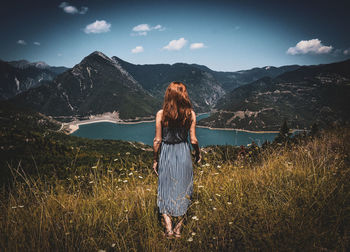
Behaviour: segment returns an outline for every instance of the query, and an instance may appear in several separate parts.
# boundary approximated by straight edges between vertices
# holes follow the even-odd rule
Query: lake
[[[99,122],[95,123],[79,125],[79,129],[71,135],[95,139],[116,139],[121,140],[141,142],[149,145],[153,145],[153,140],[155,133],[155,122],[147,122],[135,124],[118,124],[107,122]],[[249,144],[253,141],[260,146],[265,140],[272,141],[278,133],[253,133],[234,130],[214,130],[196,127],[196,133],[200,146],[202,147],[210,145],[245,145]],[[197,117],[197,121],[208,116],[208,114],[202,114]]]

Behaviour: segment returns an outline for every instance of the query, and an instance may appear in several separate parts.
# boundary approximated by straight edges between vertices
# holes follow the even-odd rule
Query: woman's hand
[[[157,176],[158,176],[157,167],[158,169],[158,162],[154,160],[153,165],[153,169]]]

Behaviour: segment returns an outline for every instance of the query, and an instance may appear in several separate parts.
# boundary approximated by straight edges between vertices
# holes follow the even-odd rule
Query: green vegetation
[[[192,202],[187,215],[182,239],[166,240],[163,236],[156,205],[157,179],[151,168],[151,153],[145,146],[118,141],[96,141],[76,138],[48,131],[42,136],[40,144],[44,150],[30,148],[36,160],[41,155],[49,159],[35,162],[25,159],[29,149],[9,165],[13,174],[10,186],[3,186],[0,195],[0,250],[51,251],[95,251],[100,249],[108,251],[205,251],[209,250],[224,251],[263,250],[273,251],[296,250],[335,250],[344,251],[349,249],[350,193],[350,128],[336,128],[310,136],[302,135],[290,142],[266,144],[261,148],[253,145],[246,149],[246,155],[237,158],[240,149],[230,146],[213,146],[203,149],[203,160],[201,164],[194,166],[194,192]],[[62,154],[51,146],[63,146]],[[13,148],[22,143],[17,136]],[[49,165],[54,165],[55,174],[49,169]]]

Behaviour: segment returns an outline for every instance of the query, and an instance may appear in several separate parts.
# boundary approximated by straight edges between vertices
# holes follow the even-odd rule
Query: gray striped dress
[[[188,141],[188,130],[184,128],[174,128],[162,127],[162,141],[160,149],[160,155],[158,165],[158,188],[157,203],[160,213],[175,216],[181,216],[185,214],[191,201],[191,199],[193,188],[193,170],[190,149],[190,145]]]

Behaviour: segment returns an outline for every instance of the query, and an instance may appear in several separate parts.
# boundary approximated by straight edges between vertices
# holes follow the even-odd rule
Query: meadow
[[[112,158],[107,162],[97,157],[93,165],[76,167],[76,160],[72,159],[66,177],[44,176],[43,174],[29,175],[22,169],[22,163],[10,165],[13,181],[10,186],[3,185],[0,195],[0,251],[7,251],[195,251],[249,251],[253,250],[272,251],[345,251],[349,249],[350,229],[350,127],[344,127],[320,132],[316,137],[307,136],[289,143],[267,145],[263,147],[251,146],[245,158],[237,158],[238,149],[227,146],[210,146],[202,149],[203,161],[198,165],[194,165],[194,191],[191,205],[186,216],[182,237],[178,239],[168,240],[163,237],[163,232],[156,204],[157,186],[157,177],[151,170],[151,151],[142,149],[143,155],[135,155],[129,152],[112,153]]]

